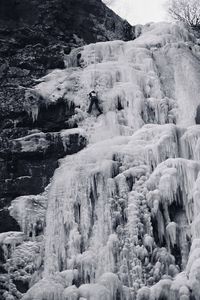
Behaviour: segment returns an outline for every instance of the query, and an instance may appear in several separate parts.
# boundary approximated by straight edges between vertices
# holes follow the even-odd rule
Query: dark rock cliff
[[[19,0],[1,0],[0,3],[0,54],[1,60],[0,77],[3,85],[21,83],[26,84],[30,83],[27,78],[43,75],[47,69],[64,68],[64,54],[69,52],[72,48],[93,42],[118,39],[127,40],[133,38],[133,30],[130,25],[115,14],[99,0],[53,0],[49,1],[45,0]]]

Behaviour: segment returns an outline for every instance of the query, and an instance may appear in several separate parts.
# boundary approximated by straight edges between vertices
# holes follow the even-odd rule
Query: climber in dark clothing
[[[100,107],[99,106],[99,101],[97,95],[95,91],[91,91],[89,94],[90,99],[90,103],[89,107],[87,111],[89,113],[91,113],[93,105],[94,103],[96,107],[96,108],[99,112],[99,114],[102,114],[103,113]]]
[[[77,67],[84,68],[84,61],[80,52],[79,54],[78,52],[77,57]]]
[[[77,56],[77,65],[78,67],[82,67],[81,64],[81,53],[78,53]]]

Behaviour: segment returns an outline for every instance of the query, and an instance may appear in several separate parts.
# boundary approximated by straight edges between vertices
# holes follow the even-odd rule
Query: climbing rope
[[[96,70],[96,44],[94,47],[94,91],[96,87],[97,78],[96,73],[97,75]]]

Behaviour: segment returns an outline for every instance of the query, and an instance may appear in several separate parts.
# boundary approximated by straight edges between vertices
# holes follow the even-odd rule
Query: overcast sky
[[[103,0],[107,5],[119,15],[123,18],[127,19],[132,25],[137,24],[145,24],[152,21],[156,22],[166,20],[166,14],[164,6],[164,3],[166,3],[166,0]]]

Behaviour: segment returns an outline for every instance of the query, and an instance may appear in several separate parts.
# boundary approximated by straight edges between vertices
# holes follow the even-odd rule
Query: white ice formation
[[[32,236],[32,243],[42,243],[32,230],[39,219],[45,225],[45,245],[44,268],[32,279],[29,291],[23,296],[23,300],[176,300],[200,300],[200,126],[196,124],[200,121],[199,111],[200,99],[200,47],[194,35],[181,25],[162,23],[145,25],[141,35],[133,41],[126,42],[118,41],[93,44],[74,50],[66,58],[66,70],[56,70],[44,77],[36,87],[34,92],[48,102],[55,102],[61,97],[77,106],[76,115],[69,121],[78,123],[79,127],[86,132],[89,142],[88,147],[78,153],[64,158],[55,173],[47,192],[48,196],[46,219],[44,217],[44,196],[26,197],[14,200],[10,209],[12,214],[18,221],[24,233]],[[88,105],[88,92],[96,90],[104,113],[97,118],[95,108],[90,116],[86,112]],[[6,239],[18,239],[12,236],[0,237],[0,243],[6,244]],[[81,53],[81,67],[77,67],[77,53]],[[12,249],[11,260],[16,251]],[[30,242],[25,241],[20,247]],[[37,207],[41,202],[43,207]]]

